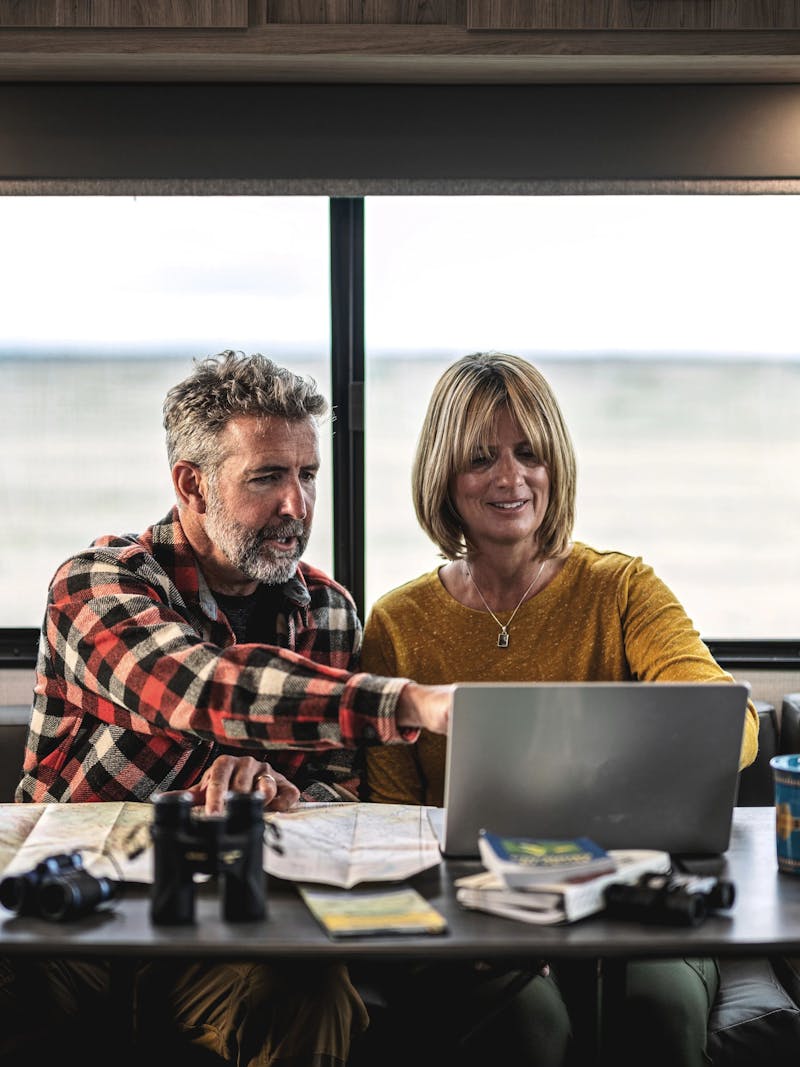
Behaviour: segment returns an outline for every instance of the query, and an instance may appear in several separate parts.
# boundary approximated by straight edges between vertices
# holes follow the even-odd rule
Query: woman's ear
[[[198,514],[205,514],[207,504],[206,499],[206,479],[199,467],[187,461],[179,460],[172,469],[172,478],[179,506],[191,509]]]

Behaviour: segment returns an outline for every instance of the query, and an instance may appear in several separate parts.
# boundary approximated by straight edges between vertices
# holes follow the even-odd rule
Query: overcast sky
[[[369,349],[395,352],[458,351],[493,348],[530,352],[693,352],[800,355],[797,301],[797,258],[800,245],[800,196],[678,196],[667,197],[374,197],[366,201],[366,324]],[[329,335],[328,201],[324,198],[162,197],[27,197],[0,197],[0,290],[3,294],[0,346],[50,343],[79,349],[85,345],[184,346],[206,352],[222,347],[327,348]]]

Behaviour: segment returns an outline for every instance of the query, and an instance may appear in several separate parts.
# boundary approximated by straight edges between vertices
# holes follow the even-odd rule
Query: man
[[[15,797],[19,802],[147,801],[156,791],[190,789],[209,814],[222,812],[225,790],[262,790],[267,807],[285,809],[300,795],[353,798],[357,795],[356,750],[360,744],[415,742],[422,727],[446,733],[451,689],[354,672],[362,633],[352,598],[343,587],[301,559],[310,534],[319,466],[319,423],[328,405],[313,383],[259,356],[228,352],[198,362],[192,374],[169,391],[163,408],[167,447],[177,505],[144,534],[104,537],[63,564],[52,579],[41,637],[33,707],[22,778]],[[142,966],[137,977],[138,1024],[146,1040],[176,1031],[177,1049],[188,1043],[235,1064],[335,1067],[348,1056],[350,1037],[366,1026],[366,1012],[343,967],[183,963]],[[68,1025],[108,987],[107,965],[83,961],[80,966],[48,963],[46,989],[52,1008]]]

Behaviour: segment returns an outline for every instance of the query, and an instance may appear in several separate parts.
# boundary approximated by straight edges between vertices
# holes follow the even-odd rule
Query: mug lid
[[[800,773],[800,754],[783,754],[774,756],[770,760],[770,766],[777,770]]]

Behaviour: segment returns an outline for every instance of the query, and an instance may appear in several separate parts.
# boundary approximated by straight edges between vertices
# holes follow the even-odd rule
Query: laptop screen
[[[721,853],[729,845],[749,687],[742,683],[533,682],[529,683],[466,683],[455,685],[447,755],[442,850],[448,856],[477,856],[480,828],[507,835],[558,838],[588,836],[606,848],[651,848],[687,855]]]

